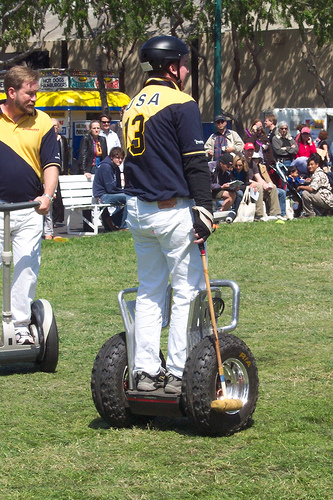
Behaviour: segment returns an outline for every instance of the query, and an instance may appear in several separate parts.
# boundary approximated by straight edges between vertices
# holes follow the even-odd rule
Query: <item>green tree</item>
[[[43,0],[38,3],[38,9],[35,0],[22,0],[18,2],[14,2],[11,0],[5,0],[0,3],[0,14],[1,18],[0,27],[0,66],[3,70],[9,64],[19,63],[24,57],[41,48],[43,43],[42,31],[45,25],[45,18],[48,7],[48,0]],[[5,61],[3,56],[10,45],[19,53]],[[33,43],[28,43],[31,38],[35,39]]]
[[[263,34],[276,20],[278,13],[276,2],[274,0],[270,2],[263,2],[260,0],[227,0],[223,2],[224,9],[223,12],[224,17],[223,24],[231,29],[233,52],[234,65],[233,72],[233,80],[236,92],[236,97],[232,110],[224,110],[234,121],[235,128],[240,135],[244,138],[243,109],[246,100],[254,91],[260,80],[262,69],[260,57],[264,49]],[[242,77],[244,72],[250,72],[252,76],[249,83],[244,84],[245,79]],[[245,65],[243,55],[247,51],[250,63]]]
[[[60,21],[64,28],[64,33],[67,38],[75,31],[77,37],[81,39],[87,39],[91,41],[92,47],[96,52],[96,67],[101,95],[103,109],[108,110],[103,75],[103,55],[108,59],[108,69],[118,72],[120,83],[120,90],[125,92],[125,73],[126,63],[138,40],[147,38],[146,31],[159,19],[155,13],[160,9],[161,2],[154,0],[146,0],[142,2],[134,2],[130,0],[94,0],[90,2],[83,0],[60,0]]]
[[[301,0],[296,0],[292,3],[282,0],[280,5],[281,7],[281,17],[286,27],[291,27],[291,19],[298,25],[301,47],[301,54],[308,71],[314,78],[316,91],[323,100],[326,107],[332,107],[332,101],[330,95],[330,89],[333,81],[331,75],[324,77],[322,72],[325,67],[325,60],[333,42],[333,7],[331,3],[323,0],[314,0],[310,2],[306,2]]]
[[[121,91],[126,91],[125,81],[126,65],[128,59],[135,49],[137,43],[162,32],[180,36],[191,40],[192,32],[197,33],[197,29],[193,29],[201,18],[205,19],[205,12],[199,9],[195,2],[184,0],[178,0],[171,2],[167,0],[146,0],[142,1],[124,0],[93,0],[89,2],[82,0],[60,0],[54,6],[54,10],[59,12],[60,21],[64,28],[64,33],[68,38],[75,31],[78,38],[91,40],[92,46],[96,52],[96,70],[99,77],[99,85],[103,108],[107,109],[106,95],[104,87],[102,64],[103,55],[107,58],[109,69],[118,72]],[[201,19],[199,25],[203,24]]]

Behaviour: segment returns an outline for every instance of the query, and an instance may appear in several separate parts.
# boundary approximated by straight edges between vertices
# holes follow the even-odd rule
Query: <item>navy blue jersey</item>
[[[203,134],[199,109],[192,97],[180,91],[176,85],[170,80],[161,78],[155,78],[147,80],[143,89],[128,105],[123,118],[124,143],[127,153],[124,165],[125,183],[125,190],[126,194],[137,197],[142,200],[150,202],[177,197],[191,197],[189,186],[184,173],[184,164],[192,157],[205,156]]]

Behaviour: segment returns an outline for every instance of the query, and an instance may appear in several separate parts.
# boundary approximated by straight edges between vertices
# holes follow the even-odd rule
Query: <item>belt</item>
[[[157,201],[157,205],[159,209],[166,209],[175,207],[177,204],[177,198],[172,198],[165,200],[161,201]]]

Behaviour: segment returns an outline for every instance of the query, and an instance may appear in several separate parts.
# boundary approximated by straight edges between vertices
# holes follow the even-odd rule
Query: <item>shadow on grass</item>
[[[187,418],[152,417],[138,416],[137,422],[132,426],[133,428],[154,430],[165,431],[173,431],[185,435],[194,435],[198,434],[197,429],[191,424]],[[97,430],[104,429],[110,429],[114,428],[101,418],[96,418],[89,424],[89,428]]]
[[[22,362],[20,363],[15,363],[3,365],[0,365],[0,376],[5,376],[17,374],[21,374],[34,373],[39,371],[39,367],[37,366],[33,363],[28,362],[24,363]]]
[[[138,416],[138,422],[132,427],[144,430],[155,430],[167,432],[175,432],[180,435],[193,436],[199,436],[216,438],[218,436],[210,436],[199,431],[197,427],[193,424],[192,424],[188,418],[152,417],[148,417]],[[101,418],[96,418],[89,424],[89,428],[96,430],[105,429],[112,429],[113,427],[109,425],[106,421]],[[244,429],[240,432],[245,432],[254,425],[254,421],[252,418]],[[222,437],[231,437],[231,435]]]

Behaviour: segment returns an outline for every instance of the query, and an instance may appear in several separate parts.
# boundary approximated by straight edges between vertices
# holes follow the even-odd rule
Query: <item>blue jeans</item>
[[[286,216],[286,192],[284,189],[278,188],[277,188],[279,203],[280,203],[281,213],[282,216]]]
[[[117,206],[116,211],[112,214],[112,218],[118,214],[119,214],[116,218],[116,222],[113,222],[117,225],[122,229],[128,228],[126,222],[127,216],[126,195],[122,193],[117,193],[111,194],[107,193],[101,196],[101,202],[105,204],[109,203]],[[121,221],[117,221],[119,217]],[[121,217],[120,217],[120,212],[122,212]],[[124,207],[121,206],[124,205]]]
[[[243,197],[244,193],[242,190],[238,190],[236,193],[236,198],[233,206],[233,210],[237,213],[238,209]]]

